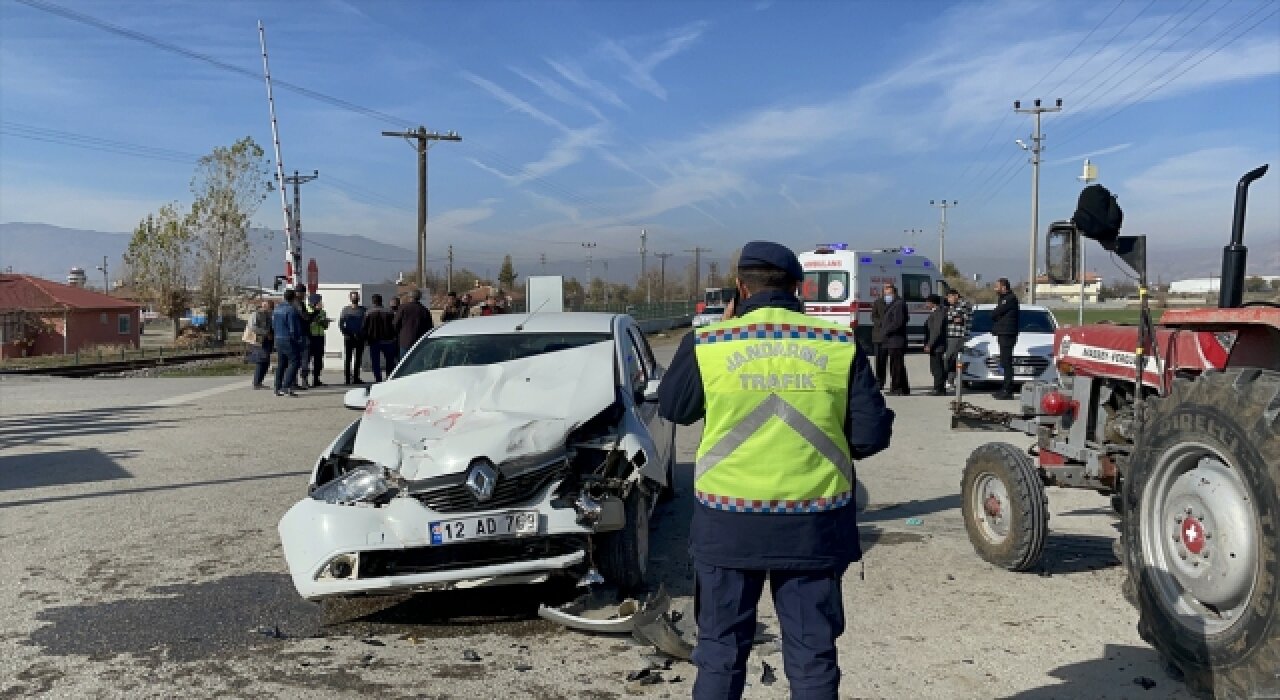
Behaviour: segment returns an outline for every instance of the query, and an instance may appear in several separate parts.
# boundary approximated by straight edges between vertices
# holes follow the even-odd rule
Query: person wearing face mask
[[[909,315],[906,303],[899,297],[896,285],[886,284],[882,298],[885,303],[882,324],[883,339],[882,344],[888,357],[890,380],[890,390],[886,393],[893,396],[905,396],[911,393],[905,363],[905,354],[907,342],[907,326]]]

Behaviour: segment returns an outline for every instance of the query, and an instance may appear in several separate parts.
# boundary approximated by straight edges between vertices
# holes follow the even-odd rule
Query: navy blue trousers
[[[693,696],[697,700],[737,699],[742,696],[746,679],[746,664],[756,632],[758,603],[767,578],[781,627],[784,665],[793,700],[836,700],[840,678],[835,641],[843,633],[845,624],[840,584],[844,569],[811,571],[727,569],[695,561],[696,590],[694,603],[699,635],[692,659],[698,670]]]

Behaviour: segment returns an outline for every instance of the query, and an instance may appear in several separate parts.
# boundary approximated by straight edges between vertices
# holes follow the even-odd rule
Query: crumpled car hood
[[[393,468],[398,466],[403,477],[412,481],[465,471],[473,458],[486,457],[496,465],[522,458],[552,457],[563,453],[569,433],[610,406],[616,399],[613,342],[603,342],[493,365],[456,367],[428,371],[376,385],[372,388],[355,441],[353,455]]]

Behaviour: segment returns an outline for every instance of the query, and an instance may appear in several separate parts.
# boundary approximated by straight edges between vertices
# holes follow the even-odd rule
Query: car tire
[[[598,570],[604,578],[624,591],[633,591],[644,587],[648,567],[649,549],[649,495],[642,484],[636,483],[630,490],[624,500],[626,524],[622,529],[602,534],[596,539],[595,560]]]

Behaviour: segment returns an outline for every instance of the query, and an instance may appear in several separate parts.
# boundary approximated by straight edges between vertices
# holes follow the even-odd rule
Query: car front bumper
[[[962,355],[959,360],[963,363],[961,378],[966,381],[975,382],[998,382],[1003,381],[1003,374],[998,365],[998,356],[995,357],[996,367],[988,366],[988,355]],[[1053,358],[1044,358],[1045,367],[1034,367],[1032,373],[1019,373],[1019,368],[1028,367],[1033,355],[1015,355],[1013,359],[1015,373],[1013,379],[1014,383],[1020,383],[1043,377]]]
[[[299,501],[282,518],[278,527],[286,561],[296,589],[306,599],[359,594],[385,594],[535,581],[585,561],[586,537],[594,531],[579,524],[574,508],[552,508],[546,499],[527,506],[463,513],[437,513],[411,497],[396,497],[384,506],[331,504],[309,498]],[[459,543],[432,545],[430,531],[431,522],[495,515],[517,510],[538,512],[539,525],[537,534],[476,539]],[[335,577],[331,564],[338,558],[350,564],[350,575]]]

